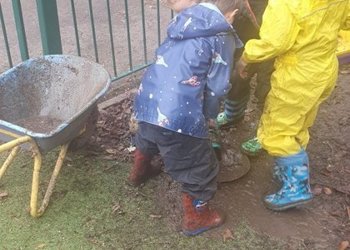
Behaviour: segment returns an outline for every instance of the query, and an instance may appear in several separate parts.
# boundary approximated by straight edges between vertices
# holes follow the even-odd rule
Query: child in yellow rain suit
[[[236,68],[243,77],[246,73],[246,67],[248,63],[258,63],[275,57],[275,70],[271,78],[271,89],[267,97],[257,133],[258,141],[269,154],[275,157],[274,175],[281,183],[280,189],[275,193],[266,196],[263,201],[267,207],[274,210],[282,210],[300,205],[312,199],[309,181],[309,163],[306,148],[309,141],[309,134],[308,129],[313,125],[319,106],[330,94],[334,88],[338,73],[338,61],[336,56],[337,38],[340,29],[350,29],[350,0],[327,0],[323,1],[317,0],[270,0],[263,16],[263,20],[260,32],[260,39],[252,39],[246,43],[244,52]]]

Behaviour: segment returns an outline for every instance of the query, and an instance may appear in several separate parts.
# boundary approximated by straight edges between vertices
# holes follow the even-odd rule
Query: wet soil
[[[219,183],[218,191],[211,204],[224,211],[227,216],[225,224],[220,228],[205,234],[209,237],[220,237],[225,229],[229,229],[233,231],[238,224],[243,221],[247,222],[252,228],[268,237],[285,242],[284,249],[336,249],[341,241],[350,240],[350,166],[349,144],[347,143],[350,139],[350,113],[347,109],[350,105],[350,65],[341,68],[337,87],[332,95],[321,107],[317,120],[311,130],[311,139],[308,149],[310,160],[312,190],[315,194],[314,200],[305,206],[283,212],[274,212],[265,208],[262,202],[262,197],[277,188],[277,184],[273,181],[271,172],[272,158],[265,153],[250,159],[250,171],[241,178],[232,182]],[[103,154],[108,158],[126,162],[132,162],[132,145],[131,140],[132,134],[129,130],[129,121],[132,110],[132,95],[122,101],[103,110],[98,121],[97,132],[90,142],[88,149],[92,152]],[[172,181],[168,175],[162,173],[156,180],[158,187],[155,191],[155,201],[159,210],[158,212],[166,217],[169,225],[175,231],[179,231],[181,214],[180,185]],[[246,112],[245,119],[237,126],[221,132],[226,154],[229,149],[239,155],[238,150],[240,143],[254,135],[260,113],[257,109],[253,99]],[[162,164],[158,159],[154,164]]]

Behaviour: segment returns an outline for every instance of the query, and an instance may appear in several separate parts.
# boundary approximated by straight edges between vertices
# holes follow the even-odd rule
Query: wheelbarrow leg
[[[7,158],[0,168],[0,180],[4,174],[9,166],[13,161],[18,152],[20,147],[19,148],[20,145],[31,141],[31,138],[28,136],[24,136],[22,137],[6,131],[0,129],[0,134],[4,134],[11,137],[14,137],[14,139],[4,144],[0,145],[0,153],[4,152],[5,151],[11,150]]]
[[[0,169],[0,179],[2,178],[5,172],[14,159],[17,154],[19,150],[19,146],[17,146],[13,148],[12,149],[10,153]]]
[[[40,171],[42,163],[42,156],[37,146],[33,143],[34,162],[34,166],[32,180],[31,200],[30,201],[30,212],[31,216],[35,217],[39,217],[41,215],[38,213],[37,204],[39,185],[40,180],[39,179],[40,175]]]
[[[53,192],[54,187],[58,176],[62,166],[68,149],[69,143],[68,143],[62,146],[54,169],[49,183],[46,192],[39,210],[36,213],[36,205],[34,210],[33,208],[32,210],[32,205],[31,205],[31,214],[33,217],[37,217],[42,215],[46,209],[49,203],[50,198]],[[37,190],[38,185],[35,185],[33,190],[35,191],[34,197],[33,198],[31,204],[34,203],[34,199],[38,199],[37,198],[37,196],[38,188]],[[38,204],[37,203],[36,200],[35,200],[35,204]],[[35,211],[33,215],[32,211]],[[33,180],[33,185],[34,183],[34,178]],[[32,193],[33,196],[33,191]]]
[[[30,213],[32,217],[38,217],[42,215],[47,207],[55,185],[58,176],[64,160],[68,149],[69,143],[62,145],[57,161],[48,186],[40,208],[38,210],[38,195],[40,179],[40,172],[42,164],[42,155],[35,141],[31,137],[27,136],[20,136],[4,130],[0,129],[0,133],[15,138],[15,139],[4,144],[0,145],[0,153],[6,151],[11,150],[7,158],[0,168],[0,179],[4,174],[9,166],[13,161],[15,157],[19,151],[21,144],[30,143],[32,144],[32,150],[34,158],[34,164],[32,180],[32,185],[30,203]]]

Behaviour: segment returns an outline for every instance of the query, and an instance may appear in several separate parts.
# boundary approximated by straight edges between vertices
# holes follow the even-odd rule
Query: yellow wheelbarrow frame
[[[11,163],[12,163],[20,149],[20,146],[27,143],[31,144],[30,150],[32,151],[34,159],[33,173],[32,180],[31,196],[30,201],[30,214],[34,217],[38,217],[42,215],[46,209],[49,203],[50,198],[52,194],[56,181],[62,166],[68,149],[69,143],[62,145],[49,183],[39,209],[38,208],[38,195],[40,179],[40,172],[42,164],[42,155],[35,141],[29,136],[23,136],[1,129],[0,130],[0,134],[5,135],[14,139],[1,145],[0,146],[0,154],[6,151],[10,151],[8,156],[2,165],[0,169],[0,179],[2,178]]]

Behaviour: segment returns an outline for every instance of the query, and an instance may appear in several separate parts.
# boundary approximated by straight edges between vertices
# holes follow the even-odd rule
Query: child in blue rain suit
[[[223,223],[223,216],[213,209],[209,208],[207,203],[214,195],[217,189],[216,178],[219,170],[217,161],[208,137],[208,122],[215,119],[218,113],[221,100],[230,88],[229,80],[233,56],[235,49],[243,45],[230,24],[236,12],[236,1],[228,0],[213,0],[215,5],[208,1],[198,4],[193,0],[171,0],[166,3],[178,13],[170,23],[167,30],[167,37],[156,51],[156,60],[147,70],[144,75],[135,98],[134,109],[134,114],[138,124],[138,130],[135,137],[136,150],[134,156],[135,161],[128,178],[129,182],[135,186],[139,185],[155,174],[150,163],[153,156],[159,153],[164,161],[166,171],[173,179],[182,184],[182,203],[184,211],[182,230],[185,235],[196,235],[211,228],[219,226]]]

